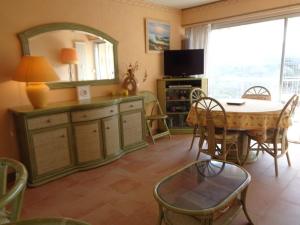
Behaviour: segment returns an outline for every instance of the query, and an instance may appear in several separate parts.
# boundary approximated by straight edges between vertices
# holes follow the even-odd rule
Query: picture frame
[[[170,44],[171,26],[170,24],[166,22],[153,19],[146,18],[145,20],[146,38],[146,52],[149,53],[159,53],[170,49]]]
[[[91,97],[90,92],[90,85],[81,85],[83,86],[78,86],[76,87],[77,91],[77,100],[80,101],[86,101],[90,100]]]

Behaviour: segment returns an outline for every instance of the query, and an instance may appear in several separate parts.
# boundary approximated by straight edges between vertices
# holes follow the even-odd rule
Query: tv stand
[[[162,108],[163,112],[168,115],[167,123],[172,134],[179,133],[192,133],[193,128],[189,126],[186,122],[186,118],[188,114],[190,107],[190,101],[189,96],[192,89],[197,87],[201,88],[207,95],[208,87],[208,81],[206,77],[198,78],[166,78],[157,80],[157,89],[158,99]]]

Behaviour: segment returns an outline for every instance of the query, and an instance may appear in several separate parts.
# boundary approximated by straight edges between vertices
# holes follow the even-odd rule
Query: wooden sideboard
[[[101,97],[92,99],[88,102],[82,103],[75,101],[51,104],[42,109],[34,109],[30,106],[18,107],[10,109],[14,117],[22,162],[24,163],[28,170],[29,174],[28,186],[36,186],[77,171],[84,170],[106,164],[121,157],[123,155],[127,153],[147,146],[145,139],[143,98],[138,96],[129,96],[127,97]]]

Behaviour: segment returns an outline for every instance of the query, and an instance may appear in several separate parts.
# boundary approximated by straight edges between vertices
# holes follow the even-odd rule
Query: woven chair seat
[[[227,134],[225,138],[227,142],[235,142],[237,141],[239,137],[239,133],[234,131],[231,131],[227,132]],[[220,134],[216,133],[215,136],[214,136],[217,142],[220,141],[222,141],[224,137],[223,134]],[[205,133],[205,137],[208,137],[208,133],[206,131]]]

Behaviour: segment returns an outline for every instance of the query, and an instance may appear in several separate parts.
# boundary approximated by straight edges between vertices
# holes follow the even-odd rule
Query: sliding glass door
[[[282,100],[287,100],[291,95],[295,93],[300,94],[300,28],[299,30],[300,24],[300,17],[295,17],[287,19],[287,27],[285,47],[284,56],[283,68],[282,81]]]
[[[285,47],[283,68],[282,79],[282,100],[286,101],[293,93],[300,94],[300,28],[299,30],[300,24],[300,17],[295,17],[287,19],[287,27]],[[289,140],[295,142],[300,143],[300,135],[299,131],[300,127],[300,110],[297,106],[293,119],[293,125],[289,131]]]
[[[261,85],[266,87],[272,91],[272,96],[279,97],[280,83],[281,57],[284,28],[284,20],[278,20],[251,24],[212,30],[210,37],[209,44],[208,72],[210,87],[210,95],[217,98],[239,98],[248,87],[255,85]]]
[[[294,17],[262,22],[242,25],[217,29],[213,29],[210,35],[208,51],[208,69],[207,73],[210,79],[210,85],[209,89],[210,95],[219,98],[236,98],[240,97],[247,88],[254,85],[259,85],[267,87],[272,92],[272,99],[277,100],[285,101],[294,93],[300,94],[300,21],[300,17]]]
[[[294,94],[300,94],[300,17],[291,17],[262,22],[248,24],[217,29],[213,29],[210,34],[208,50],[207,70],[207,74],[209,78],[209,95],[216,98],[240,98],[246,89],[255,85],[265,86],[271,91],[272,99],[285,102]],[[300,111],[298,107],[294,116],[294,125],[292,129],[300,130]],[[290,139],[300,141],[300,136],[299,132],[291,132]]]

